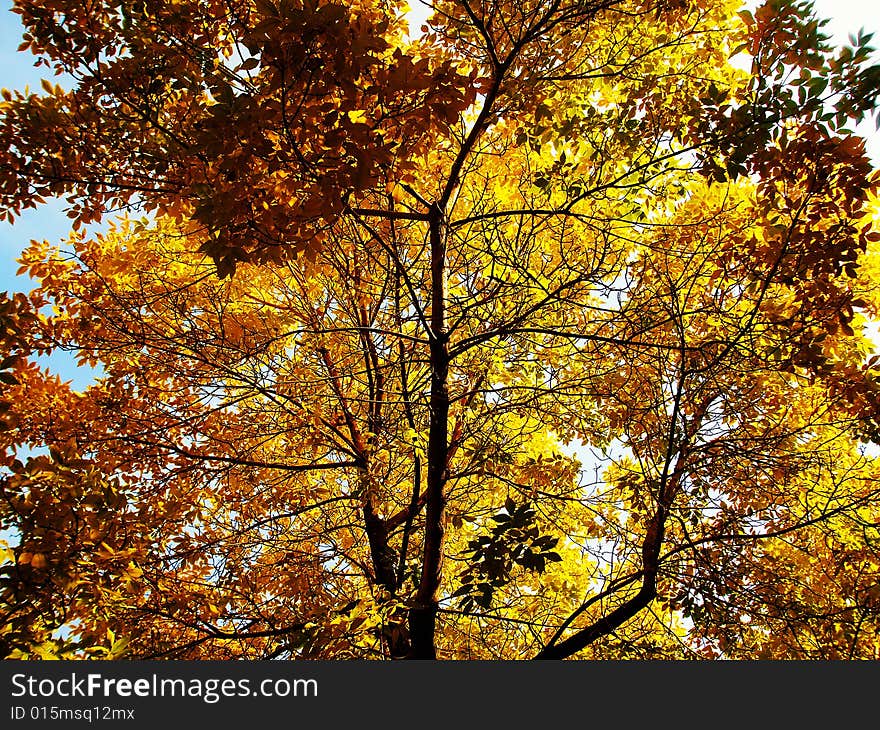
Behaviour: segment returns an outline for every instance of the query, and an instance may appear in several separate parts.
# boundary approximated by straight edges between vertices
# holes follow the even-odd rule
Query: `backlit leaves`
[[[34,241],[20,259],[37,290],[0,301],[4,469],[4,648],[10,656],[107,656],[211,658],[362,658],[404,656],[411,650],[414,611],[437,611],[432,647],[453,658],[594,657],[877,657],[877,443],[880,424],[878,361],[863,330],[877,314],[876,173],[850,128],[876,104],[867,37],[833,51],[805,3],[774,0],[748,13],[735,2],[438,2],[421,36],[408,40],[402,8],[392,3],[265,1],[92,4],[21,0],[27,46],[74,81],[3,96],[1,195],[7,219],[50,195],[66,196],[78,225],[99,219],[112,208],[143,209],[148,217],[121,216],[101,234],[73,233],[59,249]],[[28,358],[59,349],[95,371],[92,385],[78,392]]]

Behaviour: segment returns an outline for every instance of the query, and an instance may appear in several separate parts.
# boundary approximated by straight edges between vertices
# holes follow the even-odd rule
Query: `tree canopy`
[[[34,240],[19,261],[37,288],[0,299],[0,443],[4,469],[0,487],[0,649],[8,657],[183,658],[879,658],[880,647],[880,361],[863,325],[880,314],[877,175],[852,127],[875,109],[880,82],[866,35],[833,49],[807,1],[771,0],[750,12],[734,0],[438,0],[423,28],[408,33],[406,5],[395,0],[16,0],[28,49],[66,80],[37,92],[4,90],[0,120],[0,217],[8,220],[56,195],[67,199],[74,230],[61,246]],[[62,350],[95,369],[95,383],[80,392],[39,365],[37,356]]]

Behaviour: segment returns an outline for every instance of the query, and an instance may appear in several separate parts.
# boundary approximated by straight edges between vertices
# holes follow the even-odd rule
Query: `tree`
[[[860,325],[878,312],[876,175],[849,126],[874,108],[878,86],[866,36],[836,53],[806,3],[772,0],[751,14],[729,1],[437,2],[423,33],[409,40],[399,4],[271,1],[91,3],[20,1],[26,46],[74,80],[70,91],[45,83],[43,95],[4,92],[0,189],[7,219],[49,195],[67,195],[75,228],[64,253],[35,241],[21,261],[40,286],[20,306],[22,358],[8,363],[2,526],[12,538],[3,575],[6,651],[15,657],[62,651],[137,657],[877,657],[878,637],[878,361]],[[61,348],[100,372],[84,393],[47,375],[28,355]],[[80,228],[117,208],[126,210],[105,234],[86,234]],[[49,456],[16,459],[20,447],[52,447]]]

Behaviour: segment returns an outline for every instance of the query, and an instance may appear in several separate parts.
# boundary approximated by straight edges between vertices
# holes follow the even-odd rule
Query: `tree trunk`
[[[368,538],[375,584],[385,590],[389,596],[394,596],[398,584],[395,566],[395,553],[389,545],[387,525],[383,519],[376,513],[371,500],[367,499],[363,509],[364,524]],[[392,659],[406,658],[411,651],[405,616],[397,616],[396,612],[388,618],[388,622],[384,629],[384,640]]]
[[[409,614],[409,622],[411,646],[410,657],[416,659],[436,659],[436,652],[434,641],[445,537],[445,522],[447,467],[449,446],[448,437],[449,398],[448,389],[449,360],[446,309],[446,292],[447,282],[444,218],[443,209],[436,203],[429,211],[431,265],[430,363],[431,367],[430,418],[427,454],[426,521],[421,576],[419,586]]]

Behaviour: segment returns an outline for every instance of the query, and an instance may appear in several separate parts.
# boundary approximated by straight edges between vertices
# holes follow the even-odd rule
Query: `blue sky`
[[[63,201],[51,201],[35,210],[26,211],[14,224],[0,223],[0,291],[27,291],[32,287],[29,278],[15,275],[18,265],[14,260],[31,239],[47,240],[56,245],[65,239],[69,229],[69,221],[63,212]],[[17,16],[10,12],[12,0],[0,0],[0,87],[22,89],[27,85],[38,89],[41,78],[50,76],[46,68],[34,68],[31,54],[17,52],[22,30]],[[880,12],[877,8],[877,0],[817,0],[814,4],[819,15],[830,20],[826,29],[838,43],[845,43],[847,36],[863,27],[869,31],[880,31]],[[71,379],[76,387],[83,387],[92,379],[92,371],[77,368],[71,357],[62,354],[54,356],[47,364],[65,379]],[[868,138],[868,149],[876,163],[880,165],[880,134],[876,133],[872,122],[867,122],[858,131]],[[419,5],[418,0],[410,0],[413,6]],[[880,32],[874,44],[880,44]],[[752,0],[749,5],[757,4]]]
[[[65,205],[59,201],[52,201],[39,209],[27,211],[14,225],[0,222],[0,291],[24,290],[29,288],[27,278],[15,278],[15,271],[18,267],[14,259],[30,239],[47,239],[55,243],[65,237],[69,229],[69,222],[62,212]],[[2,0],[2,14],[0,20],[0,86],[11,89],[22,89],[28,85],[33,88],[39,88],[41,76],[48,76],[46,68],[36,69],[33,65],[33,58],[30,54],[15,52],[21,41],[22,29],[17,17],[10,12],[12,3],[7,0]]]

